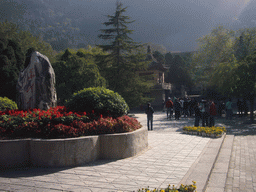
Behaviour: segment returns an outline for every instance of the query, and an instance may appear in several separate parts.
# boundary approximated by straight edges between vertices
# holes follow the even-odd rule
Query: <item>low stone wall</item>
[[[136,155],[144,150],[148,147],[148,134],[147,129],[143,128],[133,132],[116,134],[111,134],[95,136],[88,136],[76,138],[54,139],[29,139],[7,140],[0,140],[0,169],[6,169],[11,168],[32,166],[41,167],[55,167],[76,166],[88,163],[100,159],[117,159],[131,157]]]
[[[19,139],[15,140],[0,140],[0,169],[10,168],[15,167],[25,167],[30,166],[30,157],[29,153],[30,149],[29,145],[31,139]]]
[[[136,155],[148,147],[148,133],[147,129],[143,128],[133,132],[117,134],[101,135],[100,138],[100,158],[103,159],[119,159],[124,158],[131,157]]]
[[[100,145],[98,136],[90,136],[86,137],[73,138],[61,139],[32,139],[30,143],[30,158],[32,166],[41,167],[57,167],[74,166],[79,165],[93,161],[99,158],[99,153]]]

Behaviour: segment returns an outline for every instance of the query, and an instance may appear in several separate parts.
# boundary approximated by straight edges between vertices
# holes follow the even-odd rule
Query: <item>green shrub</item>
[[[11,110],[18,109],[17,104],[13,101],[9,99],[6,97],[0,97],[0,111],[4,111],[8,109]]]
[[[72,98],[67,102],[66,101],[66,106],[69,110],[78,112],[82,112],[83,111],[91,113],[91,112],[97,115],[110,116],[115,118],[123,115],[126,114],[129,109],[127,104],[123,98],[117,93],[108,89],[101,87],[95,87],[91,88],[86,88],[73,94]]]

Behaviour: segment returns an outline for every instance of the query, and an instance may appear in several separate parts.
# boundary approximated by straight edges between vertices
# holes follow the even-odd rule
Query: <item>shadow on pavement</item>
[[[57,167],[59,168],[49,167],[44,168],[42,167],[25,167],[23,168],[13,168],[5,170],[0,170],[0,177],[11,178],[30,177],[40,176],[44,176],[60,172],[68,172],[69,169],[73,169],[77,167]],[[82,165],[78,166],[76,166],[80,168],[85,167],[93,167],[95,166],[107,164],[118,160],[113,159],[115,160],[99,160]]]

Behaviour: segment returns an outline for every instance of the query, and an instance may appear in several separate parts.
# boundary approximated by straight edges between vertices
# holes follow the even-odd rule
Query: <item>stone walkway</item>
[[[210,174],[217,156],[219,153],[219,157],[216,162],[222,163],[219,159],[225,152],[221,145],[225,146],[226,139],[222,138],[214,139],[182,134],[181,129],[186,125],[193,125],[195,119],[191,118],[181,118],[179,121],[166,119],[166,114],[161,112],[154,113],[154,130],[149,132],[148,138],[149,142],[149,148],[141,154],[134,157],[119,160],[105,161],[97,161],[83,166],[66,168],[28,168],[4,171],[0,172],[0,191],[86,191],[90,191],[94,192],[103,191],[136,191],[140,188],[165,188],[169,184],[177,186],[182,183],[192,184],[192,180],[197,181],[198,191],[204,191],[209,177],[210,178],[206,191],[215,191],[210,187],[215,180]],[[244,181],[244,172],[238,176],[238,171],[243,169],[248,170],[248,166],[243,166],[243,162],[247,164],[247,160],[242,160],[240,155],[245,155],[245,158],[249,157],[253,160],[248,165],[255,167],[254,159],[256,147],[253,142],[253,137],[250,139],[246,136],[236,136],[234,140],[235,152],[232,153],[230,164],[227,181],[223,178],[225,182],[223,187],[215,186],[224,191],[224,186],[231,191],[237,187],[237,176],[240,182]],[[143,126],[146,126],[146,114],[135,114],[135,116],[141,122]],[[254,168],[250,167],[252,182],[255,182],[254,172]],[[226,120],[217,120],[216,125],[223,125]],[[224,174],[218,172],[215,165],[212,173],[216,172],[215,178],[219,174]],[[232,127],[232,122],[229,126],[227,122],[227,126],[230,132],[235,131]],[[244,140],[239,138],[247,137],[245,139],[251,141],[244,145]],[[228,149],[230,143],[234,144],[231,138],[226,144]],[[239,149],[242,142],[245,148]],[[247,183],[247,175],[245,175],[245,180]],[[253,148],[247,148],[253,144]],[[256,186],[252,183],[252,187]],[[239,167],[236,167],[238,163]]]
[[[206,190],[208,192],[223,192],[221,191],[230,192],[256,192],[256,131],[256,124],[249,124],[249,119],[241,118],[236,118],[231,121],[227,121],[223,119],[219,120],[223,123],[223,121],[228,129],[228,133],[223,144],[209,180]]]

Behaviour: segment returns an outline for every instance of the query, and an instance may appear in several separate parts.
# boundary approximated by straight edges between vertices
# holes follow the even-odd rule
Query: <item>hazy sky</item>
[[[124,6],[128,6],[126,14],[136,21],[128,26],[135,31],[131,36],[135,41],[145,43],[151,42],[164,45],[168,51],[195,51],[197,46],[196,39],[204,35],[208,34],[211,30],[219,25],[223,25],[230,28],[236,29],[244,27],[256,27],[256,0],[121,0]],[[55,12],[59,11],[65,14],[65,18],[71,16],[75,18],[79,26],[74,26],[80,28],[82,35],[89,39],[88,43],[100,43],[97,37],[103,27],[102,23],[108,21],[107,15],[114,15],[116,0],[30,0],[28,1],[41,2],[47,4],[47,8],[53,8]],[[29,0],[10,0],[22,2]],[[28,16],[32,15],[28,11]],[[24,6],[29,8],[29,5]]]
[[[210,32],[214,28],[219,25],[222,25],[230,27],[243,27],[243,23],[248,22],[239,20],[241,16],[249,6],[255,4],[255,0],[120,0],[124,5],[128,7],[126,14],[136,21],[130,26],[134,31],[134,35],[132,36],[136,41],[157,43],[162,44],[166,47],[168,51],[191,51],[196,49],[196,39]],[[104,22],[108,20],[104,15],[113,14],[115,10],[115,6],[116,0],[80,0],[75,3],[71,1],[71,5],[75,7],[79,4],[81,8],[86,9],[85,13],[86,19],[92,22]],[[90,31],[90,26],[86,29]]]

